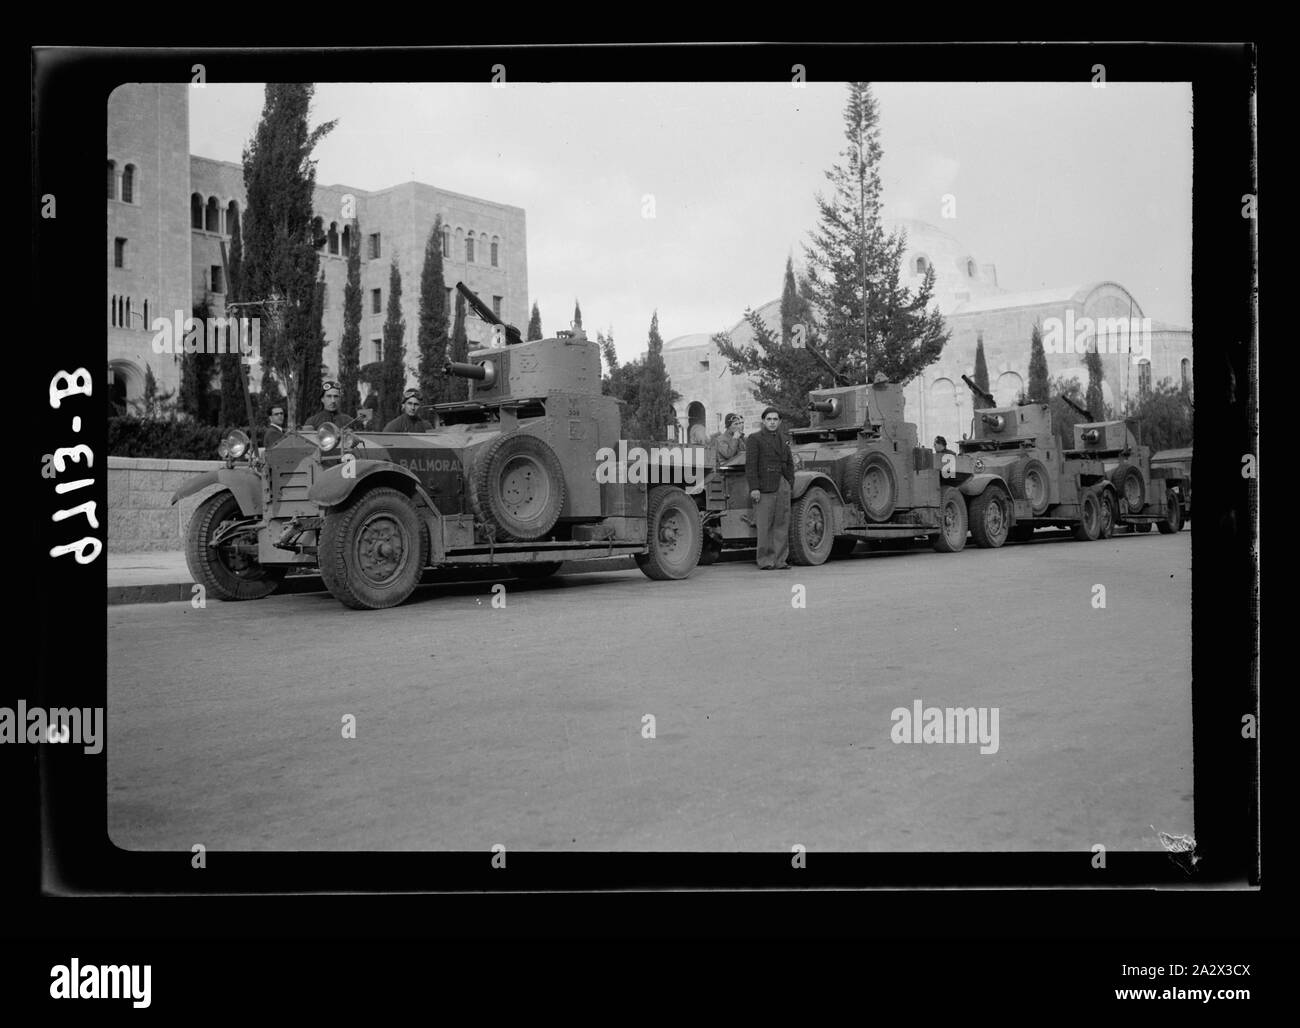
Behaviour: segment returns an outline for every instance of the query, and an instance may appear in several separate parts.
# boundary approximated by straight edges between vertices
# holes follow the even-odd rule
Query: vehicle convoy
[[[1087,541],[1109,536],[1113,528],[1113,487],[1107,478],[1102,461],[1087,454],[1063,453],[1052,433],[1050,407],[1047,403],[1033,402],[1000,407],[966,375],[961,376],[977,400],[970,437],[961,441],[959,451],[973,461],[975,470],[998,476],[998,484],[986,489],[970,503],[971,535],[978,546],[999,547],[1008,540],[1025,541],[1040,527],[1070,528],[1078,540]]]
[[[270,594],[289,568],[317,566],[329,592],[349,607],[375,609],[398,605],[412,593],[426,567],[499,566],[520,577],[540,578],[554,573],[565,560],[631,554],[648,578],[685,579],[699,562],[702,532],[695,503],[679,485],[681,467],[654,468],[639,481],[597,481],[598,449],[620,447],[619,400],[601,395],[599,347],[579,329],[526,343],[460,282],[457,287],[482,318],[495,326],[501,346],[474,351],[466,363],[448,363],[446,373],[470,380],[467,400],[432,405],[434,428],[425,434],[354,431],[347,425],[324,424],[315,432],[291,432],[261,455],[243,432],[234,432],[221,446],[227,466],[184,483],[172,502],[215,483],[225,487],[201,503],[190,524],[186,553],[192,575],[219,599],[254,599]]]
[[[1149,447],[1143,446],[1130,420],[1097,421],[1091,412],[1067,400],[1073,408],[1089,419],[1074,426],[1074,447],[1066,452],[1067,457],[1101,461],[1108,482],[1112,487],[1111,497],[1115,525],[1130,525],[1136,532],[1149,532],[1153,523],[1164,535],[1179,532],[1190,513],[1191,479],[1191,451],[1165,451],[1160,462],[1152,457]]]
[[[875,383],[812,390],[810,395],[811,426],[789,430],[796,465],[789,532],[790,560],[797,565],[819,565],[833,555],[849,553],[859,540],[930,538],[936,551],[961,551],[967,539],[967,497],[978,497],[996,478],[974,472],[971,461],[952,454],[938,455],[929,447],[918,445],[916,425],[903,420],[903,387],[879,377]],[[712,470],[699,496],[706,533],[706,563],[725,547],[754,546],[756,534],[744,461],[739,459]]]

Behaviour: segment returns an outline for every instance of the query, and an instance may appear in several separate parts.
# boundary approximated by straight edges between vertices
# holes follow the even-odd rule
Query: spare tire
[[[500,541],[529,541],[542,538],[553,528],[559,517],[565,501],[564,473],[558,457],[545,441],[534,435],[515,433],[501,436],[489,443],[475,461],[472,474],[468,475],[473,507],[484,521],[496,528],[496,538]]]
[[[1111,474],[1110,479],[1118,493],[1118,497],[1127,502],[1127,514],[1140,514],[1146,502],[1145,493],[1145,483],[1141,470],[1138,466],[1122,460]]]
[[[1050,480],[1046,466],[1039,459],[1029,458],[1018,462],[1011,467],[1008,479],[1008,484],[1014,498],[1030,501],[1033,516],[1040,517],[1046,512],[1050,501]]]
[[[892,463],[885,452],[872,450],[860,454],[851,461],[845,483],[845,495],[860,505],[869,521],[877,523],[889,522],[893,515],[898,495],[898,487]]]

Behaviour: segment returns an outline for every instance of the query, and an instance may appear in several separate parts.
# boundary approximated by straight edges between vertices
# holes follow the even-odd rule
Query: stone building
[[[152,352],[151,318],[189,315],[195,303],[206,302],[214,317],[225,315],[226,288],[219,249],[247,205],[241,164],[190,155],[187,84],[150,84],[119,87],[108,101],[109,187],[116,177],[119,196],[109,198],[110,386],[120,406],[142,395],[146,365],[152,368],[160,389],[179,389],[180,359]],[[528,315],[525,212],[520,208],[443,190],[415,181],[374,192],[339,184],[317,186],[313,199],[321,237],[320,266],[326,280],[323,364],[336,376],[352,222],[343,212],[353,208],[361,231],[362,365],[381,359],[392,260],[396,259],[401,277],[408,379],[416,379],[419,290],[426,242],[438,215],[444,220],[442,247],[450,326],[456,280],[464,281],[505,320],[524,329]],[[466,323],[471,345],[489,342],[489,327],[471,314]],[[129,182],[130,200],[119,197]],[[114,261],[124,250],[125,266]]]
[[[921,439],[928,441],[940,433],[953,442],[969,432],[973,410],[972,395],[959,376],[973,374],[977,344],[983,340],[991,390],[999,404],[1013,403],[1027,385],[1032,330],[1036,320],[1042,329],[1054,318],[1064,325],[1078,324],[1081,319],[1141,319],[1145,316],[1137,299],[1119,283],[1106,281],[1031,292],[1010,292],[999,286],[995,264],[981,262],[954,236],[926,222],[909,219],[889,222],[886,227],[907,232],[903,284],[918,286],[928,267],[935,270],[933,302],[944,315],[951,337],[938,360],[904,387],[906,417],[917,424]],[[720,431],[726,412],[743,413],[751,431],[761,405],[753,397],[750,377],[731,374],[706,333],[678,337],[665,343],[665,363],[674,388],[683,396],[675,409],[678,433],[700,435]],[[1118,337],[1101,335],[1104,398],[1115,409],[1140,390],[1167,378],[1192,385],[1192,332],[1188,328],[1151,322],[1149,356],[1139,360],[1121,351]],[[1077,377],[1085,388],[1088,378],[1081,353],[1047,354],[1049,374],[1055,377]],[[780,299],[756,308],[766,325],[780,335]],[[737,345],[753,344],[753,334],[743,319],[728,333]]]

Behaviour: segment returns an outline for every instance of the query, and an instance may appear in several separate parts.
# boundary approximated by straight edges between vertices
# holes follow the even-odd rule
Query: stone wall
[[[108,461],[108,552],[183,551],[185,535],[191,516],[198,505],[219,487],[212,486],[171,505],[171,494],[188,478],[223,466],[221,461],[176,460],[128,458],[109,456]]]

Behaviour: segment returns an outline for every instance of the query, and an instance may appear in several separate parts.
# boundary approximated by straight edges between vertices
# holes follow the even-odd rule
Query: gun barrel
[[[493,325],[499,325],[504,327],[507,345],[513,345],[521,343],[522,339],[517,328],[506,323],[499,317],[470,289],[459,280],[455,286],[481,320]]]
[[[482,365],[459,362],[445,362],[443,369],[445,374],[463,378],[482,381],[486,379],[488,375],[486,367]]]
[[[1090,421],[1096,420],[1092,413],[1087,409],[1077,404],[1068,397],[1062,394],[1060,398],[1066,402],[1074,410],[1085,417]]]
[[[838,415],[838,405],[835,399],[827,399],[825,400],[811,401],[807,407],[811,411],[833,416]]]

